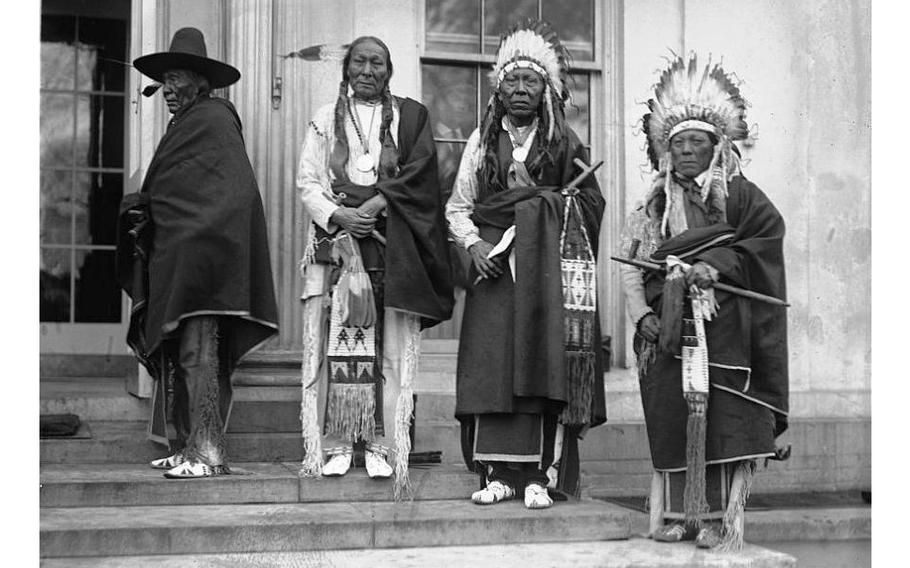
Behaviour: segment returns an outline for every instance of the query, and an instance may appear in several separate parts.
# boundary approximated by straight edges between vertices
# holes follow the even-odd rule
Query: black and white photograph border
[[[3,536],[14,565],[69,566],[484,566],[889,566],[897,558],[903,505],[901,464],[883,460],[901,446],[903,386],[899,322],[910,315],[889,297],[901,288],[901,214],[907,210],[901,152],[908,119],[899,109],[907,86],[901,57],[901,7],[869,0],[732,0],[721,7],[710,0],[126,0],[120,2],[44,2],[4,9],[4,41],[12,60],[5,141],[10,205],[5,209],[6,311],[14,316],[2,332],[13,380],[0,412],[11,447],[2,485],[9,504]],[[483,508],[470,502],[483,479],[465,465],[463,428],[456,416],[459,338],[469,289],[482,290],[469,252],[452,240],[455,304],[450,318],[422,331],[413,389],[409,496],[396,500],[395,479],[371,479],[363,465],[367,449],[355,444],[351,470],[340,479],[302,475],[306,432],[302,424],[306,278],[301,274],[315,220],[297,187],[301,153],[319,109],[338,100],[343,57],[355,37],[381,38],[394,65],[388,90],[426,107],[443,200],[453,191],[471,132],[480,126],[505,74],[492,77],[501,36],[525,16],[549,21],[570,55],[564,120],[588,154],[605,207],[596,241],[597,324],[600,334],[606,420],[578,439],[578,491],[544,510],[528,509],[521,498]],[[633,318],[620,262],[626,222],[660,177],[648,154],[648,104],[671,62],[697,53],[700,70],[719,63],[745,100],[746,137],[731,136],[743,177],[763,191],[785,223],[788,428],[773,441],[779,459],[758,458],[745,509],[744,548],[735,552],[696,548],[692,541],[668,543],[653,540],[654,439],[639,383]],[[148,438],[155,380],[126,343],[131,301],[113,273],[120,198],[139,191],[171,118],[162,86],[132,66],[136,57],[168,51],[176,31],[187,26],[202,31],[209,58],[240,70],[240,81],[212,91],[235,108],[262,205],[277,311],[277,333],[242,358],[233,373],[233,400],[225,435],[232,474],[203,479],[168,479],[147,464],[172,452]],[[876,516],[877,540],[872,544],[872,482],[886,490]],[[682,508],[682,486],[663,476],[665,496]],[[24,424],[35,424],[35,399],[43,435],[19,434]],[[667,503],[663,521],[682,520],[682,511]],[[76,416],[71,433],[53,436],[45,426],[65,427]],[[38,235],[38,247],[21,245],[24,235]],[[394,418],[386,409],[386,429],[393,438]],[[729,479],[713,498],[728,499]],[[878,447],[879,467],[872,468],[872,446]],[[882,378],[872,395],[872,368]],[[872,136],[872,115],[882,123]],[[872,181],[883,188],[873,200]]]

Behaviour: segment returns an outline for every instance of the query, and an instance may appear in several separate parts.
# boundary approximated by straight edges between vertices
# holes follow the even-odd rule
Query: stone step
[[[39,515],[41,557],[121,556],[161,554],[189,554],[247,552],[285,552],[290,551],[476,545],[524,542],[559,542],[625,539],[630,536],[629,512],[613,505],[592,501],[561,502],[547,510],[528,510],[520,500],[501,503],[493,507],[479,507],[464,499],[455,501],[301,503],[55,508],[41,508]]]
[[[39,383],[40,407],[40,414],[76,414],[83,420],[96,420],[121,421],[140,420],[148,416],[149,401],[132,396],[127,392],[125,380],[121,377],[66,377],[42,378]]]
[[[291,503],[393,501],[392,480],[371,480],[363,468],[354,467],[342,478],[311,478],[298,476],[299,462],[277,462],[273,463],[232,463],[232,468],[239,474],[196,480],[171,480],[164,478],[161,471],[139,464],[45,464],[40,467],[40,507],[111,507],[118,506],[269,503]],[[478,478],[463,465],[433,464],[410,466],[409,473],[415,500],[467,499],[478,487]]]
[[[42,464],[92,464],[115,463],[144,463],[166,455],[167,449],[146,439],[147,422],[85,422],[80,432],[89,437],[40,439],[40,460]],[[227,435],[227,454],[245,462],[266,462],[299,461],[303,458],[301,433],[299,429],[295,432],[276,432],[239,433],[229,431]],[[458,424],[441,424],[427,423],[417,420],[414,452],[440,450],[444,462],[458,463],[461,459]]]
[[[146,439],[147,422],[89,422],[83,426],[92,436],[86,439],[40,439],[40,459],[42,463],[82,464],[89,463],[145,463],[166,454],[167,449]],[[296,461],[302,458],[302,441],[299,433],[228,433],[227,438],[228,456],[243,456],[243,461],[269,462],[276,461]]]
[[[810,542],[858,541],[871,539],[871,506],[856,506],[805,508],[776,508],[768,510],[753,510],[746,506],[744,539],[751,543]],[[646,537],[649,530],[649,515],[639,510],[630,508],[631,533],[635,536]]]
[[[45,568],[221,568],[227,566],[235,568],[297,568],[315,566],[326,568],[345,568],[353,566],[394,566],[398,568],[423,568],[429,566],[488,566],[494,564],[499,568],[525,568],[539,566],[571,566],[577,568],[702,568],[722,566],[728,568],[791,568],[797,565],[796,559],[791,555],[748,544],[739,552],[722,552],[697,550],[691,543],[659,543],[642,538],[623,540],[574,542],[430,547],[387,549],[340,550],[219,554],[165,555],[127,557],[43,559],[41,565]]]
[[[837,430],[859,442],[868,434],[869,421],[843,422],[793,421],[787,434],[793,442],[793,454],[787,462],[760,462],[753,491],[766,493],[804,491],[809,487],[819,491],[834,491],[850,489],[866,489],[871,486],[869,446],[858,442],[853,448],[838,448],[810,443],[824,432]],[[624,495],[648,495],[652,469],[644,423],[609,422],[590,431],[580,445],[582,490],[598,490],[601,494]],[[41,463],[85,464],[90,463],[143,463],[164,455],[165,449],[146,440],[146,422],[88,422],[84,429],[92,437],[88,439],[45,439],[40,442]],[[434,420],[426,418],[427,413],[448,413],[453,402],[444,395],[424,393],[418,395],[417,423],[415,430],[415,451],[440,450],[445,463],[462,463],[459,423],[454,419]],[[298,461],[302,459],[302,444],[299,428],[286,432],[236,432],[233,425],[228,434],[229,457],[246,462]],[[292,406],[282,410],[267,408],[270,413],[291,415],[297,410]],[[243,425],[242,404],[241,413],[231,419]],[[259,412],[252,417],[258,420],[269,414]]]
[[[114,377],[94,378],[67,378],[45,379],[41,381],[40,414],[76,414],[82,421],[143,421],[148,418],[150,405],[149,399],[139,399],[127,393],[122,380]],[[301,432],[300,413],[301,390],[299,386],[237,386],[234,390],[234,401],[228,431],[238,433],[271,432]],[[418,422],[426,420],[454,420],[455,397],[453,393],[417,390],[418,401],[417,412]]]

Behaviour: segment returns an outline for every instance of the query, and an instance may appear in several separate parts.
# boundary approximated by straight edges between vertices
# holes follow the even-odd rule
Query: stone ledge
[[[355,566],[394,566],[398,568],[424,568],[428,566],[496,566],[500,568],[527,568],[533,566],[572,566],[576,568],[786,568],[797,566],[794,556],[747,544],[741,552],[725,553],[697,550],[690,543],[666,544],[639,538],[618,541],[572,542],[555,544],[519,544],[406,548],[392,549],[340,550],[239,554],[208,554],[89,558],[43,559],[41,564],[46,568],[211,568],[227,566],[239,568],[298,568],[312,566],[335,568]]]
[[[231,465],[241,474],[197,480],[167,480],[161,472],[142,464],[46,464],[41,466],[39,498],[41,507],[48,508],[165,505],[324,502],[340,502],[393,501],[393,480],[371,480],[363,468],[354,467],[342,478],[301,478],[298,474],[300,462],[281,463],[239,463]],[[478,477],[463,466],[439,464],[410,466],[410,477],[415,500],[466,500],[478,486]]]
[[[592,501],[562,502],[547,510],[527,510],[521,501],[511,501],[492,507],[479,507],[466,500],[453,501],[418,501],[402,503],[325,503],[249,505],[148,506],[126,507],[44,508],[40,510],[40,553],[42,557],[63,557],[128,555],[298,551],[305,550],[383,548],[527,542],[559,542],[622,539],[630,537],[628,511],[613,505]]]

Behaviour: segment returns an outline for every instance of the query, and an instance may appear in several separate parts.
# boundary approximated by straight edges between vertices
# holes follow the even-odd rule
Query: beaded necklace
[[[359,120],[358,113],[355,113],[350,99],[348,99],[348,112],[353,124],[356,133],[364,151],[364,153],[355,160],[355,168],[359,171],[365,173],[373,171],[375,167],[372,156],[370,154],[369,145],[363,134]],[[368,134],[372,132],[373,123],[375,116],[377,105],[373,105]]]

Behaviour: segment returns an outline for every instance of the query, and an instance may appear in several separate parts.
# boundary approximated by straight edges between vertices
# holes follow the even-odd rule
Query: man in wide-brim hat
[[[228,473],[224,434],[232,400],[231,375],[240,358],[277,332],[277,316],[262,201],[241,133],[241,122],[231,102],[211,96],[211,90],[235,83],[241,75],[234,67],[207,57],[203,34],[193,27],[176,31],[169,50],[140,57],[133,64],[140,72],[163,84],[162,93],[172,117],[148,168],[140,192],[124,196],[121,208],[118,248],[118,279],[133,301],[127,342],[155,380],[149,438],[175,451],[167,457],[150,462],[153,468],[164,469],[167,478],[196,478]],[[172,419],[176,433],[176,446],[170,446],[165,423]]]

